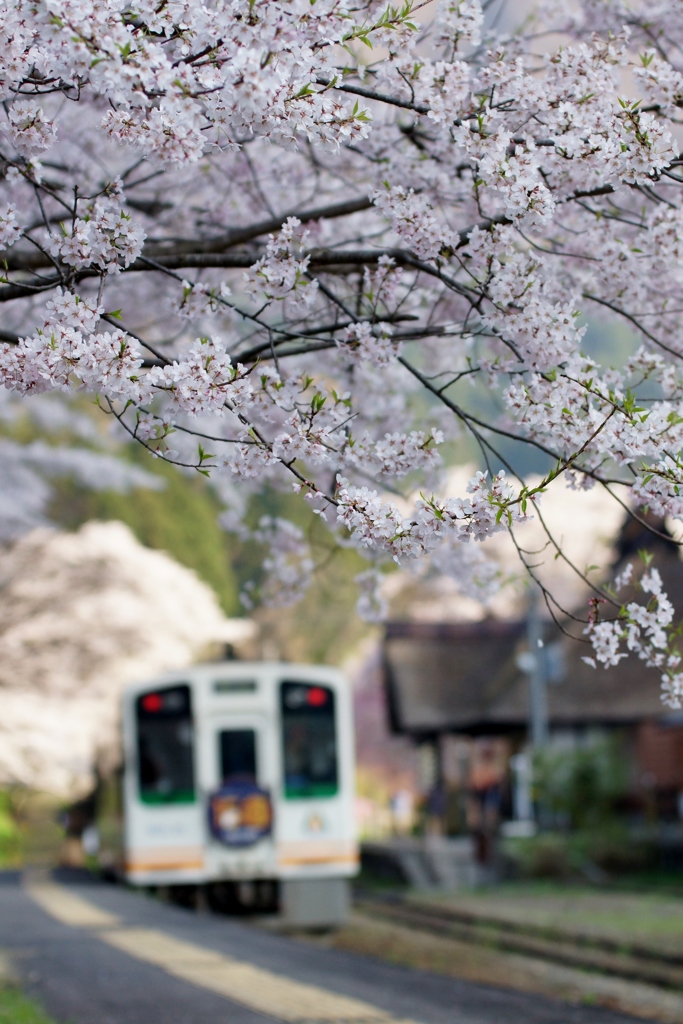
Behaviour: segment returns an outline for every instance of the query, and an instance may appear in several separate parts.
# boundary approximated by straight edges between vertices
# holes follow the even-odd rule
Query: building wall
[[[683,726],[665,726],[653,721],[645,721],[638,726],[636,732],[636,756],[641,775],[639,781],[642,788],[649,789],[670,790],[683,793]]]

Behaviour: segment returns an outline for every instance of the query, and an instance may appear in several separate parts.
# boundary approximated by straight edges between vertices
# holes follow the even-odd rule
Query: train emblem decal
[[[253,845],[271,833],[273,821],[272,805],[269,794],[266,790],[252,784],[234,784],[222,787],[209,797],[209,824],[212,835],[225,845],[233,847],[244,847]]]

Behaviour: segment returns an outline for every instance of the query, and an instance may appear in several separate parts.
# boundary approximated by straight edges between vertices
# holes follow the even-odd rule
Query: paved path
[[[636,1019],[597,1008],[570,1006],[537,996],[488,987],[403,968],[267,932],[231,919],[193,914],[120,888],[92,883],[67,884],[0,873],[0,950],[8,953],[28,992],[35,995],[58,1021],[73,1024],[304,1024],[631,1024]]]

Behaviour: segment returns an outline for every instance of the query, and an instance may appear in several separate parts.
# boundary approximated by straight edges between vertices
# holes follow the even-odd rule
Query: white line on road
[[[135,958],[158,966],[171,975],[224,996],[253,1010],[289,1024],[416,1024],[407,1020],[398,1020],[379,1008],[365,1002],[297,981],[206,948],[171,937],[158,930],[123,926],[120,917],[105,911],[63,887],[51,882],[30,882],[27,886],[28,894],[49,914],[66,925],[94,930],[98,938]]]

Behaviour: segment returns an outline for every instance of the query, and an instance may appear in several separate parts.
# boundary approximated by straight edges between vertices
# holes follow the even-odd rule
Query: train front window
[[[190,688],[184,684],[168,688],[160,689],[140,695],[136,702],[137,745],[138,751],[138,783],[141,802],[152,804],[173,804],[192,803],[195,798],[193,725]]]
[[[218,735],[219,741],[219,755],[221,779],[222,785],[228,785],[236,783],[257,784],[256,747],[256,738],[254,730],[249,729],[222,730]]]
[[[328,687],[293,681],[285,681],[281,683],[280,696],[282,727],[285,797],[290,799],[335,796],[339,789],[335,696],[334,691]]]

